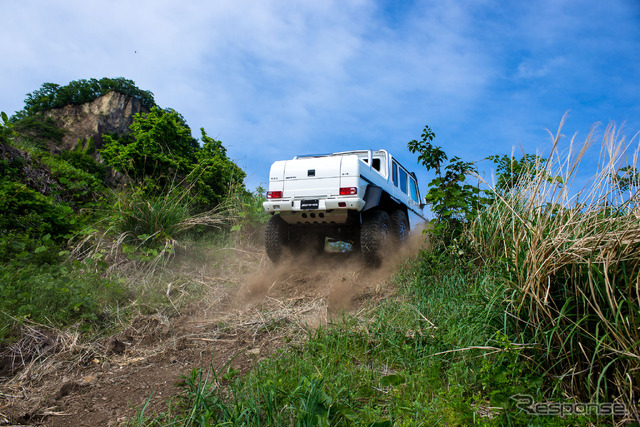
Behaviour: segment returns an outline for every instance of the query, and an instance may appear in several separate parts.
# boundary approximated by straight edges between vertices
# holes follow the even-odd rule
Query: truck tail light
[[[278,199],[282,198],[283,194],[283,192],[281,191],[268,191],[267,194],[267,199]]]
[[[340,195],[356,195],[358,190],[357,187],[344,187],[339,189],[341,190],[339,191]]]

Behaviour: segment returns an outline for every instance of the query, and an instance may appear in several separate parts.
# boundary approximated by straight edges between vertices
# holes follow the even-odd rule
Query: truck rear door
[[[320,198],[331,197],[339,195],[340,181],[340,176],[342,157],[340,156],[304,158],[287,161],[284,170],[284,183],[283,190],[285,198],[293,197],[297,199],[304,198]]]

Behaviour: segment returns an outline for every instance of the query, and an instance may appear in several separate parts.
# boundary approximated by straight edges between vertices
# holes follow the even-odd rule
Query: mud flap
[[[365,206],[363,207],[362,212],[366,211],[379,205],[382,193],[382,188],[378,186],[372,185],[368,185],[365,192],[364,198],[365,202]]]

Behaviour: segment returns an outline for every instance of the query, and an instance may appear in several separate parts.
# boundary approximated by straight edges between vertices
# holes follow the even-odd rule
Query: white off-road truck
[[[272,215],[267,224],[265,234],[266,253],[273,263],[278,263],[287,247],[293,253],[308,249],[317,251],[324,250],[326,238],[351,244],[353,250],[360,250],[366,263],[373,266],[379,265],[386,249],[402,243],[406,240],[410,230],[425,221],[416,175],[407,170],[384,149],[341,152],[330,154],[297,156],[290,160],[275,162],[271,167],[266,201],[263,205],[265,211]]]

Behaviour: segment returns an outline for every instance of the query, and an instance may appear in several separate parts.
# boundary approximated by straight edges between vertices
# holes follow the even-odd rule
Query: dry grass
[[[76,239],[71,256],[82,261],[107,266],[107,273],[116,272],[126,272],[128,276],[135,275],[139,277],[152,274],[171,259],[177,251],[186,249],[184,238],[195,228],[220,229],[234,220],[235,216],[230,204],[223,204],[213,210],[194,215],[191,214],[191,205],[189,201],[189,191],[177,186],[161,197],[149,197],[138,191],[124,191],[114,195],[115,201],[112,210],[102,222],[91,227]]]
[[[594,400],[615,399],[625,401],[633,411],[640,387],[640,201],[639,184],[636,174],[629,174],[622,180],[616,177],[624,175],[626,165],[635,168],[638,153],[636,137],[629,141],[611,124],[604,133],[599,166],[591,181],[576,191],[579,167],[595,138],[595,127],[580,145],[574,135],[566,152],[560,150],[561,130],[564,119],[557,134],[552,136],[553,146],[547,165],[537,165],[534,175],[523,178],[514,189],[506,194],[497,194],[495,203],[473,224],[471,235],[475,246],[486,262],[498,265],[512,293],[510,315],[516,317],[521,330],[543,349],[543,368],[561,379],[570,395]],[[633,147],[633,154],[626,156]]]
[[[48,326],[31,322],[25,320],[21,325],[20,339],[7,347],[0,354],[0,358],[7,369],[7,380],[3,382],[3,386],[9,387],[16,386],[20,387],[35,383],[41,379],[45,373],[58,368],[62,360],[71,365],[81,364],[93,357],[99,349],[94,345],[85,344],[81,343],[81,332],[71,329],[65,331]]]

